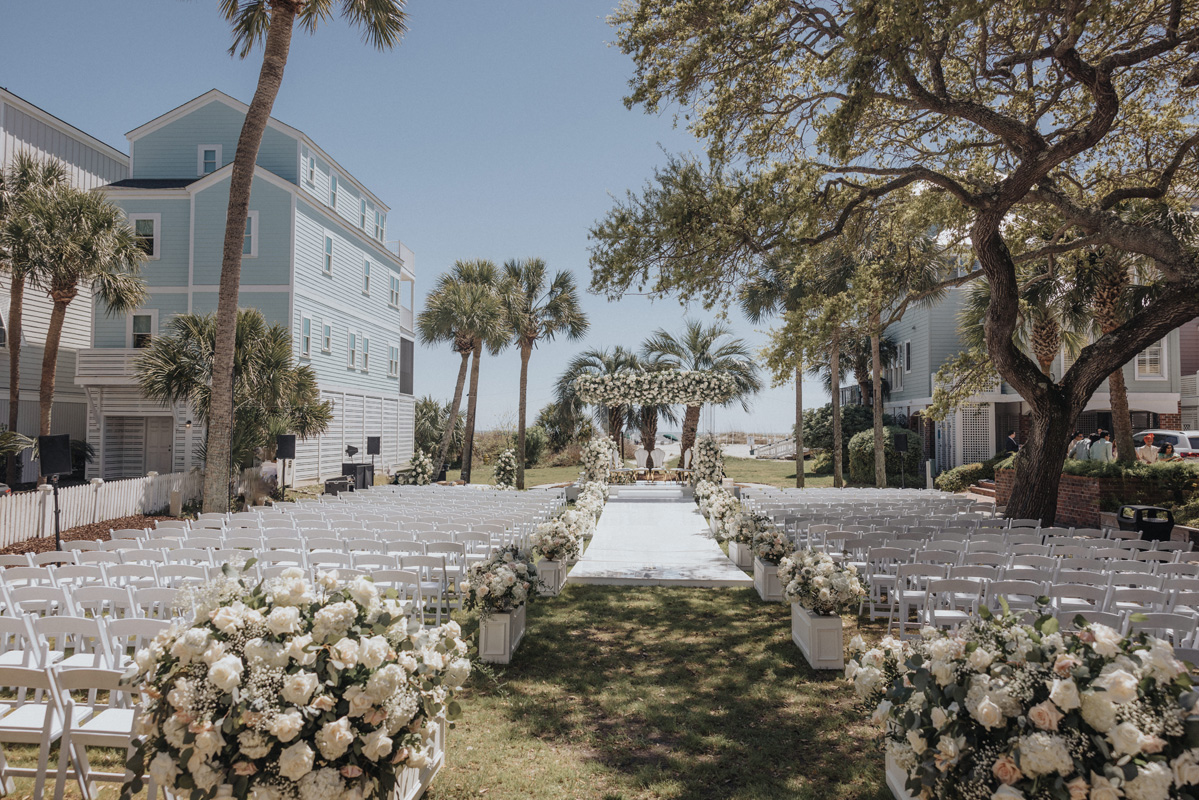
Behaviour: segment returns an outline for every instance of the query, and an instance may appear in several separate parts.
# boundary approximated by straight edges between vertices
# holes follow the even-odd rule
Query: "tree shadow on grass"
[[[786,605],[762,603],[752,590],[569,586],[562,595],[530,607],[526,639],[511,665],[497,669],[508,695],[507,712],[516,727],[545,742],[573,747],[619,775],[633,797],[712,798],[850,798],[868,800],[887,798],[877,735],[838,673],[812,671],[790,639],[790,610]],[[472,692],[495,691],[474,681]]]

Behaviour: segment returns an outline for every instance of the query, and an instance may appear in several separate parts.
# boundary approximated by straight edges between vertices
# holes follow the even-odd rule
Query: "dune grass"
[[[461,698],[465,714],[449,736],[446,766],[426,796],[432,800],[463,800],[482,796],[507,800],[590,800],[711,799],[883,800],[887,798],[877,732],[839,674],[811,671],[790,638],[789,606],[763,603],[752,590],[568,586],[560,596],[530,606],[526,636],[511,664],[476,671]],[[467,635],[474,637],[478,627],[472,616],[462,618]],[[858,628],[847,619],[847,637]]]

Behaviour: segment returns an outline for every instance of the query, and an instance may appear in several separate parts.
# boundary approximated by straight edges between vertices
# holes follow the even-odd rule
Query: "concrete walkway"
[[[652,585],[686,587],[752,587],[752,579],[735,566],[708,534],[708,525],[692,499],[684,497],[677,487],[676,486],[614,487],[618,494],[609,498],[593,539],[584,556],[569,573],[568,582],[610,585]]]

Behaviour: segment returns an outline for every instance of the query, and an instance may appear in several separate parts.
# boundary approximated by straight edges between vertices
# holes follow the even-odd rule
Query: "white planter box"
[[[811,666],[815,669],[844,670],[844,649],[842,629],[842,620],[840,616],[820,616],[812,614],[797,603],[793,603],[791,607],[792,611],[792,638]]]
[[[505,664],[509,663],[525,632],[525,620],[526,608],[523,604],[514,611],[503,613],[494,613],[481,622],[479,633],[479,657],[484,662]]]
[[[913,796],[907,791],[905,787],[907,776],[901,768],[896,764],[891,756],[887,755],[885,763],[885,774],[887,785],[896,800],[914,800]]]
[[[390,800],[419,800],[425,793],[444,765],[445,757],[445,742],[446,722],[443,716],[437,720],[437,728],[435,733],[430,764],[421,769],[407,768],[400,771],[395,789]]]
[[[709,515],[708,519],[708,523],[710,531],[714,535],[718,534],[717,527],[714,515]]]
[[[538,575],[544,586],[540,591],[541,596],[555,596],[559,594],[565,583],[568,566],[568,562],[554,561],[542,559],[536,563]]]
[[[783,602],[783,588],[778,577],[778,565],[765,563],[757,557],[753,558],[754,585],[762,600],[769,602]]]
[[[747,545],[742,544],[736,541],[730,540],[728,543],[728,555],[738,568],[748,570],[754,568],[754,556],[751,548]]]

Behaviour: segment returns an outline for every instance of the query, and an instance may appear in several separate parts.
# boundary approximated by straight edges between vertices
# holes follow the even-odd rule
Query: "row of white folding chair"
[[[1,616],[12,617],[37,616],[104,616],[137,617],[156,619],[170,619],[178,616],[178,589],[159,586],[119,586],[92,584],[67,587],[31,586],[10,588],[0,587]]]
[[[131,752],[134,740],[134,707],[139,699],[135,690],[122,682],[120,670],[90,668],[65,670],[51,667],[0,666],[0,685],[14,691],[16,696],[0,719],[0,782],[11,791],[13,777],[34,778],[33,798],[46,797],[46,785],[51,776],[50,758],[52,746],[59,744],[59,756],[55,771],[54,800],[64,798],[66,782],[74,779],[84,800],[93,800],[98,794],[97,781],[120,783],[126,779],[127,772],[104,772],[93,769],[89,761],[86,748],[92,746],[122,749]],[[15,767],[11,757],[1,752],[4,744],[37,745],[37,767]],[[148,778],[148,797],[155,798],[158,790],[152,779]]]
[[[200,531],[173,541],[188,547],[214,547],[262,549],[290,548],[299,549],[348,549],[358,545],[383,549],[388,545],[400,542],[414,542],[418,544],[453,543],[463,543],[475,548],[480,543],[502,542],[511,537],[505,532],[473,531],[454,533],[441,532],[399,533],[384,537],[373,531],[356,531],[341,535],[326,531],[286,532],[274,529],[263,536],[206,536]]]
[[[165,619],[114,615],[94,616],[59,615],[10,617],[0,615],[0,666],[54,666],[64,669],[89,667],[119,669],[127,669],[137,650],[148,646],[155,636],[171,624]]]

